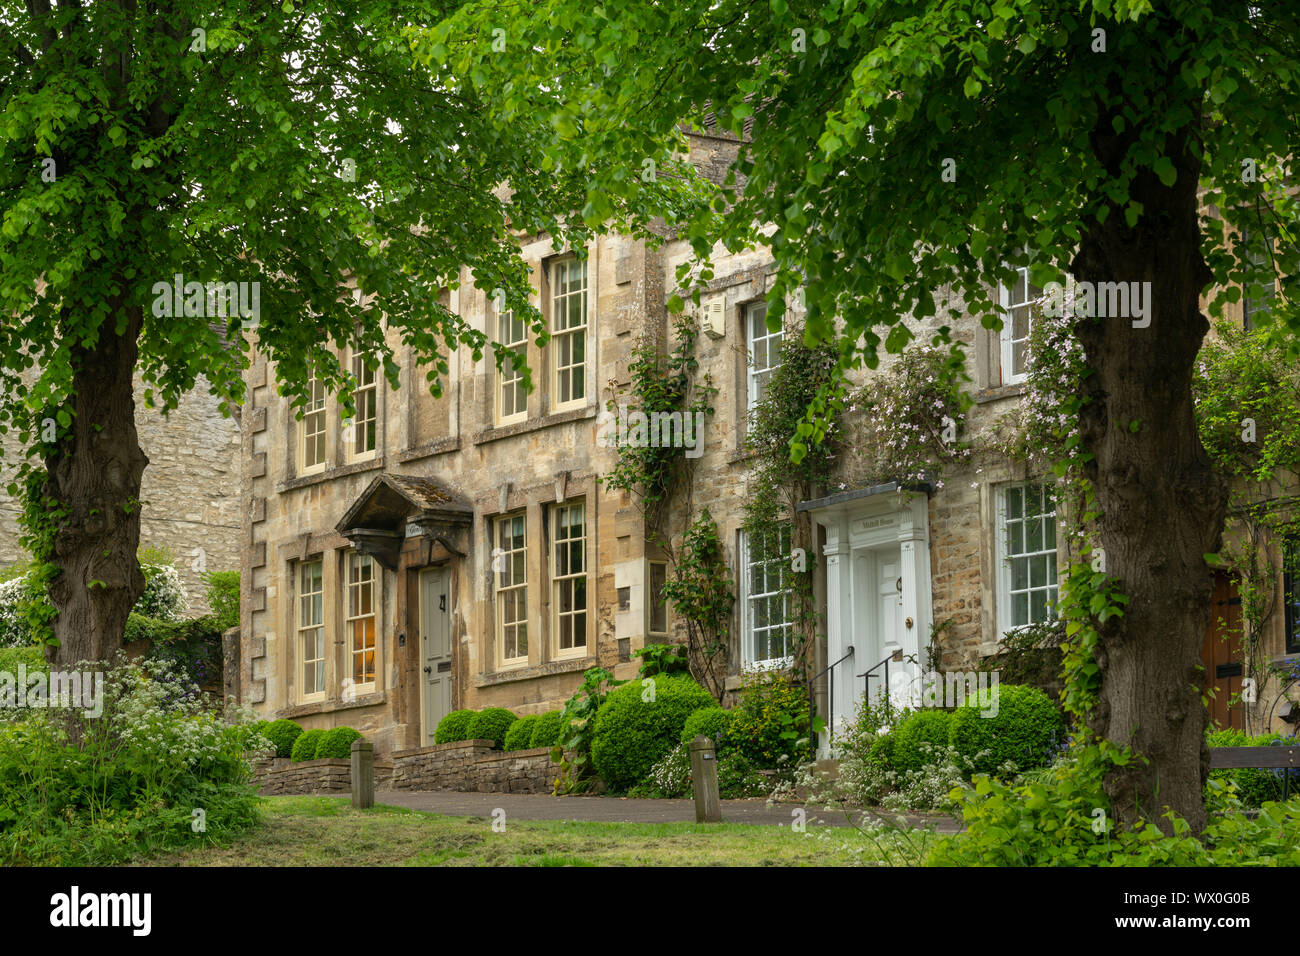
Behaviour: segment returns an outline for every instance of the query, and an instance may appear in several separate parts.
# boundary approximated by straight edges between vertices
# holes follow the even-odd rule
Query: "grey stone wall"
[[[239,569],[240,506],[239,502],[240,448],[237,418],[221,416],[219,402],[209,394],[206,381],[202,379],[168,416],[144,406],[142,385],[136,381],[136,419],[141,445],[150,460],[142,479],[142,521],[141,546],[163,549],[173,555],[194,614],[208,610],[201,571]],[[24,454],[12,433],[0,439],[0,568],[30,559],[19,542],[19,503],[11,499],[5,490]]]

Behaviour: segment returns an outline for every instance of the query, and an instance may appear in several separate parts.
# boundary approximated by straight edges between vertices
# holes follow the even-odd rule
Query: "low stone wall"
[[[394,753],[391,781],[385,789],[400,790],[445,790],[478,792],[551,793],[560,767],[550,761],[550,748],[503,752],[493,750],[491,740],[467,740]]]
[[[259,762],[254,768],[254,783],[258,785],[260,795],[314,795],[347,794],[351,792],[350,759],[328,759],[294,762],[286,758],[276,758]],[[393,769],[391,764],[376,760],[374,768],[376,789],[387,788]]]

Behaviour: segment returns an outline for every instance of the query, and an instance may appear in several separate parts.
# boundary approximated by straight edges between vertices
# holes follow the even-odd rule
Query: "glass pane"
[[[1043,550],[1042,543],[1042,526],[1040,518],[1031,518],[1026,520],[1024,525],[1025,531],[1025,552],[1035,552]]]
[[[1030,593],[1031,599],[1031,613],[1033,622],[1039,622],[1047,620],[1047,591],[1034,591]]]
[[[1028,571],[1029,559],[1020,558],[1012,561],[1012,581],[1011,586],[1012,590],[1022,590],[1028,587]]]
[[[1023,526],[1019,521],[1010,525],[1009,529],[1009,542],[1008,546],[1011,554],[1020,554],[1024,552],[1024,537]]]
[[[1028,595],[1024,593],[1013,595],[1012,606],[1013,604],[1012,623],[1013,626],[1021,626],[1029,623],[1028,612]]]
[[[1013,375],[1020,375],[1025,373],[1027,369],[1027,363],[1026,359],[1027,353],[1025,342],[1021,341],[1012,345],[1012,353],[1011,370]]]
[[[1037,588],[1046,586],[1047,582],[1047,572],[1048,558],[1045,554],[1041,556],[1030,559],[1030,586]]]
[[[1041,489],[1037,486],[1031,486],[1024,488],[1024,503],[1026,516],[1037,515],[1041,514]]]
[[[1012,336],[1013,340],[1022,340],[1028,337],[1029,329],[1029,310],[1028,306],[1021,306],[1012,310]]]
[[[1018,487],[1014,487],[1006,490],[1006,515],[1008,519],[1019,519],[1022,515],[1022,489]]]

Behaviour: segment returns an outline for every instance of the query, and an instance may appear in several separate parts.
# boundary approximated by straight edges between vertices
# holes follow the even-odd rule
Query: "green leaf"
[[[1177,171],[1171,159],[1166,156],[1161,156],[1153,163],[1152,168],[1162,183],[1167,187],[1172,187],[1175,183],[1177,179]]]

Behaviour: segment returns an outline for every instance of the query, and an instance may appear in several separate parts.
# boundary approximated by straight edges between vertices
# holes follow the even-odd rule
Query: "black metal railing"
[[[885,703],[887,714],[890,710],[889,681],[889,663],[893,660],[895,655],[891,654],[863,673],[856,676],[864,679],[864,700],[868,705],[871,701],[870,692],[870,680],[875,676],[879,677],[874,672],[884,666],[884,675]]]
[[[814,716],[816,712],[815,703],[815,681],[825,674],[833,674],[828,680],[828,714],[833,716],[833,703],[834,685],[833,672],[836,667],[854,654],[854,648],[851,644],[842,657],[815,675],[808,681],[809,715],[810,722],[809,735],[810,750],[809,759],[815,759],[817,751]]]

